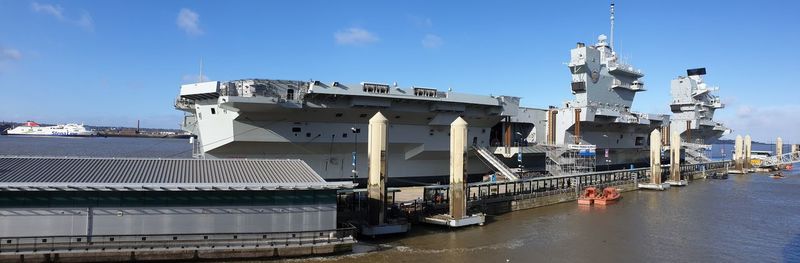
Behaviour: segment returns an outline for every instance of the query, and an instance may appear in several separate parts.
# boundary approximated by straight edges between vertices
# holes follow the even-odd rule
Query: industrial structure
[[[346,182],[326,182],[301,160],[243,160],[66,158],[32,157],[1,157],[0,165],[0,255],[34,253],[68,253],[77,246],[88,251],[113,246],[119,250],[130,251],[143,247],[167,250],[201,250],[235,239],[244,241],[249,240],[248,246],[278,244],[285,246],[301,244],[306,240],[321,238],[347,244],[354,242],[351,232],[347,237],[337,224],[336,190],[353,188],[354,184]],[[52,250],[35,249],[43,244],[52,245]],[[185,246],[186,242],[204,242],[200,245]],[[17,245],[11,252],[9,244]]]

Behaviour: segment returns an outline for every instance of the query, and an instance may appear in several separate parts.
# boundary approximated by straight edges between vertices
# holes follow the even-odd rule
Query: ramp
[[[474,151],[478,157],[487,162],[493,170],[503,176],[510,181],[515,181],[519,179],[516,173],[515,173],[491,152],[487,148],[479,146],[473,146]]]
[[[706,151],[710,149],[711,145],[692,143],[683,142],[682,145],[685,150],[685,161],[690,164],[695,164],[708,163],[713,161],[707,156]]]
[[[776,156],[772,156],[768,157],[762,161],[760,165],[759,165],[754,168],[765,168],[776,167],[779,165],[791,164],[796,163],[800,163],[800,152],[792,152]]]

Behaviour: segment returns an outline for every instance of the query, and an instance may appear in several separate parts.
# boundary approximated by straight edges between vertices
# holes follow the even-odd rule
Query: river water
[[[415,225],[414,234],[386,239],[361,241],[355,251],[373,251],[312,259],[321,262],[800,262],[800,173],[793,171],[782,179],[774,179],[762,174],[733,175],[727,180],[698,180],[685,187],[674,187],[662,192],[643,190],[623,193],[623,198],[619,203],[605,207],[584,207],[572,202],[499,215],[490,216],[486,225],[454,230],[439,227]]]
[[[173,158],[191,158],[191,144],[188,143],[188,139],[111,137],[107,138],[99,137],[48,137],[26,136],[0,136],[0,155],[43,156],[69,156],[92,157]]]
[[[782,179],[773,179],[763,174],[733,175],[727,180],[698,180],[685,187],[673,188],[663,192],[645,191],[625,192],[619,203],[606,207],[583,207],[571,202],[499,215],[489,215],[487,225],[454,230],[433,226],[415,225],[411,234],[373,240],[361,240],[352,254],[285,260],[291,262],[307,261],[324,262],[786,262],[800,262],[800,172],[796,169]],[[31,155],[64,156],[185,158],[191,157],[191,148],[187,140],[177,139],[129,138],[53,138],[0,136],[0,155]]]

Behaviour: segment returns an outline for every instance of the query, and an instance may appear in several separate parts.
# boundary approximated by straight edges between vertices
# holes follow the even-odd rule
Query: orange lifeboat
[[[789,164],[785,166],[785,170],[791,170],[793,169],[793,165],[791,164]]]
[[[598,196],[594,199],[594,204],[601,205],[605,205],[613,203],[617,201],[621,198],[621,194],[618,192],[616,188],[610,187],[608,187],[604,189],[602,194]]]
[[[577,201],[579,205],[592,205],[593,202],[598,195],[598,190],[594,187],[587,187],[579,197]]]

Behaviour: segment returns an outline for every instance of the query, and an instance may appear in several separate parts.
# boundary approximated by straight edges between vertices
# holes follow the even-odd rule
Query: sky
[[[139,119],[144,127],[177,128],[184,114],[172,107],[181,84],[198,80],[202,61],[203,79],[226,80],[257,78],[351,82],[369,81],[431,87],[469,93],[520,96],[525,107],[559,106],[571,99],[569,70],[565,65],[576,42],[595,43],[599,34],[609,34],[609,1],[145,1],[0,1],[0,121],[81,122],[92,125],[134,126]],[[800,60],[800,1],[641,1],[616,1],[615,49],[622,59],[645,72],[646,91],[638,94],[632,110],[647,113],[669,113],[669,81],[694,67],[707,67],[706,83],[720,87],[718,94],[727,105],[715,117],[734,130],[734,134],[751,134],[756,141],[773,142],[778,135],[788,143],[800,143],[800,110],[796,63]]]

